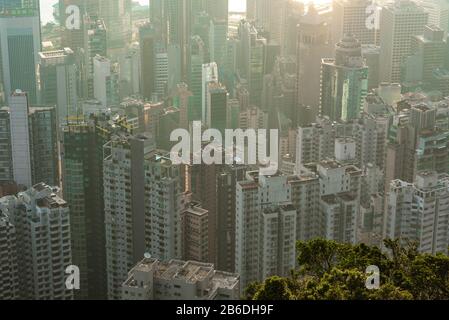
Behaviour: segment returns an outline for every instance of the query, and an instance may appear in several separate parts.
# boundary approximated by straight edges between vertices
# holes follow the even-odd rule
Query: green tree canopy
[[[449,257],[441,254],[436,256],[419,253],[415,244],[411,243],[404,247],[400,245],[399,240],[385,240],[386,254],[378,248],[362,244],[354,245],[345,244],[319,239],[297,243],[297,256],[299,268],[292,271],[291,276],[285,278],[277,276],[267,279],[262,283],[252,283],[245,292],[245,299],[264,300],[291,300],[295,299],[306,300],[405,300],[418,299],[422,300],[433,299],[444,300],[449,299]],[[380,287],[376,289],[367,289],[366,282],[369,276],[366,272],[368,266],[377,266],[380,271]]]

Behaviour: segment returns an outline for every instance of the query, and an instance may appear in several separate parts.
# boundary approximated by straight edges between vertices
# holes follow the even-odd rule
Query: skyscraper
[[[225,87],[221,84],[212,82],[208,84],[207,91],[208,98],[207,99],[206,126],[210,128],[219,130],[224,136],[225,131],[228,127],[228,93]]]
[[[346,121],[354,119],[358,117],[362,109],[363,100],[367,93],[368,85],[368,70],[362,57],[360,43],[352,36],[347,35],[337,45],[335,59],[322,59],[322,66],[321,103],[321,115],[327,116],[334,121]]]
[[[411,54],[417,56],[419,61],[419,65],[412,66],[415,68],[421,67],[422,75],[422,81],[425,83],[430,83],[434,70],[439,69],[444,67],[445,57],[447,55],[446,51],[446,44],[444,40],[444,31],[438,27],[425,25],[423,35],[417,35],[412,38],[411,49]]]
[[[36,69],[39,58],[38,54],[41,50],[40,23],[40,18],[34,12],[23,15],[18,15],[0,14],[0,43],[1,65],[1,79],[3,86],[6,99],[8,102],[11,93],[18,89],[28,92],[30,103],[35,104],[39,102],[39,93],[36,78]]]
[[[285,17],[285,10],[287,2],[286,0],[255,0],[256,12],[255,21],[256,25],[260,27],[269,33],[269,41],[274,42],[281,46],[283,26]]]
[[[237,67],[239,80],[246,85],[250,95],[250,103],[259,107],[261,107],[261,102],[263,87],[264,65],[264,50],[268,41],[260,35],[254,25],[253,25],[247,21],[240,21],[238,32],[239,40],[239,44],[237,52],[237,57],[238,65]]]
[[[224,67],[226,52],[228,26],[226,20],[221,20],[215,19],[210,21],[209,38],[209,45],[210,57],[211,61],[216,62],[220,70]]]
[[[205,45],[203,40],[198,36],[193,36],[190,41],[190,46],[188,76],[188,84],[193,96],[189,100],[188,121],[198,120],[202,120],[202,112],[203,104],[202,106],[203,94],[203,84],[202,80],[203,72],[203,66],[206,62],[206,53],[207,49]]]
[[[381,67],[381,81],[388,82],[400,82],[401,78],[401,66],[404,60],[411,52],[412,36],[422,35],[428,19],[428,14],[420,7],[412,1],[402,0],[383,7],[380,17],[380,48],[381,46],[380,58],[382,62]]]
[[[117,0],[113,1],[107,0],[97,0],[99,3],[98,17],[104,19],[105,25],[107,29],[107,44],[109,49],[123,49],[131,39],[132,35],[131,12],[132,0]],[[88,0],[89,2],[93,0]]]
[[[372,7],[375,8],[376,5],[370,0],[333,0],[333,9],[332,13],[333,17],[332,24],[332,33],[333,43],[335,44],[347,34],[353,34],[356,39],[363,45],[369,44],[374,45],[379,42],[379,29],[374,18],[372,22],[375,22],[371,25],[367,23],[372,21],[370,19],[370,14],[378,14],[373,10],[368,10]]]
[[[153,26],[149,23],[145,23],[139,27],[140,60],[141,68],[141,93],[145,99],[150,100],[154,91],[154,61],[156,41],[157,41],[156,32]]]
[[[72,117],[77,115],[78,100],[77,75],[74,53],[71,49],[66,48],[62,50],[45,52],[39,52],[39,80],[41,88],[41,103],[47,105],[53,105],[57,106],[58,120],[60,124],[64,123],[68,117]]]
[[[19,185],[23,185],[27,187],[31,187],[33,182],[32,179],[32,156],[31,152],[32,148],[30,138],[30,125],[28,117],[29,111],[28,94],[20,91],[15,91],[10,98],[10,119],[11,141],[13,172],[14,179]]]
[[[301,17],[300,23],[298,28],[297,47],[297,101],[301,106],[310,107],[314,110],[314,117],[318,114],[320,102],[321,63],[323,58],[330,57],[333,50],[330,40],[330,27],[328,23],[321,18],[314,6],[309,6],[309,10],[305,16]]]
[[[42,182],[54,185],[59,185],[59,173],[57,139],[57,126],[56,111],[54,107],[29,107],[27,94],[17,90],[10,98],[10,107],[5,107],[0,110],[2,121],[5,125],[3,135],[4,138],[2,146],[3,159],[1,168],[3,181],[16,181],[20,186],[28,187],[37,183]]]
[[[213,20],[222,21],[227,25],[228,24],[229,4],[229,0],[206,0],[206,6],[205,4],[206,11]]]
[[[209,96],[209,83],[218,83],[218,68],[217,64],[213,62],[209,64],[203,64],[202,69],[202,120],[205,125],[209,118],[208,112],[209,100],[208,102]]]

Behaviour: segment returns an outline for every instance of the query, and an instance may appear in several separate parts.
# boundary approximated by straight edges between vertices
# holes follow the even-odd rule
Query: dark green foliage
[[[406,300],[416,299],[423,300],[432,299],[445,300],[449,299],[449,257],[445,255],[439,255],[435,256],[418,253],[416,244],[411,243],[405,247],[401,247],[398,240],[386,240],[384,244],[389,254],[383,253],[379,248],[367,246],[363,244],[356,245],[342,244],[321,239],[317,239],[309,242],[298,242],[297,247],[299,269],[292,272],[290,277],[284,278],[276,276],[267,279],[262,284],[252,283],[245,292],[245,299],[264,300]],[[368,290],[365,283],[367,279],[366,268],[372,264],[380,268],[380,289]]]

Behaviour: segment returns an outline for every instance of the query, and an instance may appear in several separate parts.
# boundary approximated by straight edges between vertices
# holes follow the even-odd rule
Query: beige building
[[[200,203],[192,202],[188,204],[186,209],[181,213],[182,237],[183,259],[203,262],[207,262],[209,257],[208,244],[208,235],[209,211],[203,208]]]
[[[239,285],[239,276],[236,274],[227,273],[215,270],[213,264],[208,264],[190,261],[185,261],[173,260],[166,262],[162,262],[152,258],[146,258],[137,264],[129,273],[128,279],[122,284],[122,300],[236,300],[240,298]]]

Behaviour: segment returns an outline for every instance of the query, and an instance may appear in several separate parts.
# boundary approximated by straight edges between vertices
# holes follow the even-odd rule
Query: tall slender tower
[[[314,6],[309,6],[307,14],[301,18],[298,28],[297,49],[297,100],[300,107],[310,107],[313,112],[313,117],[317,116],[320,103],[321,64],[323,58],[330,57],[333,50],[330,40],[330,26],[320,16]],[[305,110],[299,114],[303,116]]]

